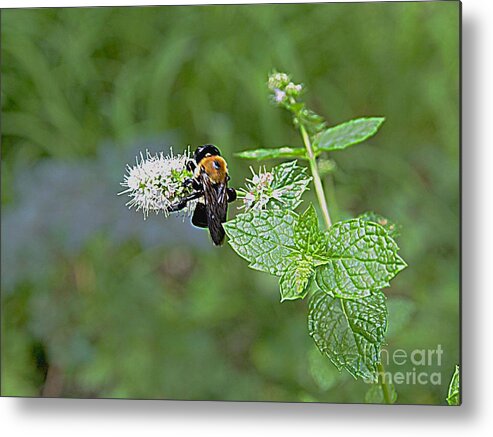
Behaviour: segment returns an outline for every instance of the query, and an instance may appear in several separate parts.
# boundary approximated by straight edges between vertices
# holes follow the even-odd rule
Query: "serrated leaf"
[[[243,151],[235,154],[235,156],[245,159],[263,160],[285,158],[298,158],[307,159],[306,152],[305,148],[280,147],[282,148],[263,148]]]
[[[365,402],[372,404],[385,404],[386,402],[384,396],[383,390],[381,385],[377,383],[372,385],[365,395]],[[390,403],[393,404],[397,401],[397,393],[393,384],[388,382],[388,386],[390,393]]]
[[[274,199],[269,203],[274,207],[294,210],[302,202],[301,198],[303,194],[307,189],[312,178],[306,174],[306,168],[297,166],[296,161],[288,161],[272,168],[273,180],[272,185],[272,189],[280,194],[279,199]]]
[[[311,204],[303,214],[299,218],[295,227],[295,243],[301,252],[313,259],[314,265],[320,265],[325,263],[328,261],[326,256],[327,248],[327,242],[325,234],[320,229],[317,214],[312,204]]]
[[[280,279],[281,301],[297,299],[305,297],[308,291],[310,283],[314,276],[316,266],[328,262],[324,255],[326,251],[326,241],[324,233],[320,231],[317,214],[312,204],[307,209],[298,219],[295,225],[294,234],[294,241],[297,250],[290,255],[291,261],[287,270]]]
[[[389,286],[389,281],[408,265],[398,256],[398,246],[381,225],[359,219],[353,219],[335,224],[327,231],[327,248],[326,255],[328,259],[327,263],[318,267],[316,273],[316,280],[319,287],[325,292],[335,296],[350,298],[367,296],[372,292]]]
[[[229,243],[236,252],[250,263],[251,268],[270,273],[280,277],[287,269],[290,262],[289,255],[296,250],[294,239],[294,229],[298,216],[291,211],[271,210],[264,210],[240,214],[235,218],[225,223],[224,228],[229,238]]]
[[[395,239],[400,236],[400,232],[401,226],[391,221],[385,217],[371,211],[361,214],[358,218],[366,221],[370,221],[379,224],[385,228],[390,236]]]
[[[448,391],[447,401],[448,405],[457,406],[461,404],[460,395],[460,369],[458,365],[456,365],[455,370],[450,383]]]
[[[288,300],[301,299],[305,297],[307,293],[309,284],[314,274],[313,263],[303,258],[299,258],[297,259],[293,259],[280,279],[280,285],[281,301]]]
[[[377,378],[377,365],[379,361],[380,351],[386,329],[387,319],[387,312],[385,302],[385,297],[382,292],[374,293],[365,298],[353,299],[341,299],[333,297],[322,291],[317,291],[309,302],[308,327],[309,333],[320,351],[328,357],[338,369],[344,368],[355,377],[359,377],[376,382]]]
[[[314,281],[315,267],[327,261],[322,256],[326,248],[325,237],[318,227],[318,221],[315,210],[311,205],[301,217],[290,211],[272,210],[253,211],[238,215],[236,218],[224,224],[225,230],[229,238],[229,243],[236,252],[250,263],[250,267],[273,274],[280,277],[280,283],[281,301],[304,298]]]
[[[362,142],[375,134],[378,130],[385,119],[382,117],[374,117],[370,118],[361,118],[349,121],[327,129],[321,132],[317,137],[314,143],[314,147],[316,151],[327,151],[340,150]]]

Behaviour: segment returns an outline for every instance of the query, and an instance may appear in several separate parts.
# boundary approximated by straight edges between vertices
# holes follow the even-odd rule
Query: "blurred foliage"
[[[241,185],[251,163],[232,157],[235,152],[259,147],[300,146],[301,142],[288,117],[268,102],[265,80],[272,68],[290,72],[308,87],[306,100],[333,125],[360,116],[386,116],[386,122],[378,136],[361,146],[330,155],[338,167],[325,178],[333,218],[344,219],[370,209],[402,224],[399,245],[409,266],[387,291],[390,311],[404,315],[390,321],[387,351],[444,348],[442,363],[426,371],[442,371],[441,385],[397,385],[398,403],[445,403],[449,376],[459,360],[459,79],[458,2],[381,3],[345,4],[3,10],[1,19],[2,97],[2,395],[25,396],[113,397],[300,401],[363,402],[368,386],[345,376],[316,357],[306,329],[306,306],[302,303],[279,303],[276,279],[250,269],[226,246],[212,249],[206,233],[182,221],[152,217],[144,222],[140,214],[124,209],[125,198],[116,196],[126,163],[131,163],[138,150],[164,150],[212,142],[219,145],[229,162],[233,186]],[[388,371],[411,371],[414,365],[397,366],[389,364]]]

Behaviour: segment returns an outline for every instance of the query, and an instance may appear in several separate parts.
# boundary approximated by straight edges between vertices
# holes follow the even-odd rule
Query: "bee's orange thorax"
[[[222,157],[218,156],[208,156],[200,160],[199,167],[203,169],[208,176],[211,181],[216,184],[225,182],[228,174],[227,163]]]

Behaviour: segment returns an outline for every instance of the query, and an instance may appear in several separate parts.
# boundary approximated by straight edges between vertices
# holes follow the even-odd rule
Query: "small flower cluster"
[[[183,197],[190,194],[190,190],[184,186],[184,181],[193,175],[186,168],[186,164],[189,159],[189,153],[186,152],[182,155],[173,155],[172,151],[166,157],[162,152],[153,156],[147,151],[144,158],[142,152],[140,155],[140,163],[137,157],[135,166],[127,166],[127,172],[121,185],[128,188],[119,194],[127,194],[132,198],[127,204],[130,208],[135,207],[137,211],[142,210],[145,218],[148,216],[150,211],[163,212],[165,216],[169,216],[169,208],[174,202]],[[191,201],[184,211],[189,213],[192,209],[195,203]]]
[[[275,72],[270,75],[268,81],[268,85],[269,89],[273,92],[273,99],[275,103],[281,105],[284,103],[295,100],[301,93],[303,89],[302,84],[294,84],[291,80],[290,76],[284,73]]]
[[[258,174],[256,174],[251,166],[250,169],[253,175],[251,179],[248,179],[246,184],[247,190],[241,189],[239,191],[240,197],[243,197],[243,205],[238,209],[253,210],[259,210],[266,209],[268,202],[272,199],[282,202],[282,196],[286,190],[284,187],[281,189],[276,189],[273,187],[274,177],[273,173],[267,172],[264,165],[263,172],[260,168]]]

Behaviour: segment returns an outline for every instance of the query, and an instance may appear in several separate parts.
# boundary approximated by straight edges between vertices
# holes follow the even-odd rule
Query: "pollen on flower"
[[[163,152],[153,155],[147,151],[145,156],[141,153],[134,166],[127,166],[127,172],[121,185],[127,189],[118,194],[127,194],[131,198],[127,204],[130,208],[134,207],[137,211],[142,210],[145,219],[151,210],[157,213],[163,212],[165,216],[169,216],[169,208],[172,204],[190,193],[190,189],[184,186],[184,180],[192,175],[186,168],[189,157],[188,151],[182,155],[178,154],[174,155],[172,151],[167,156]],[[185,214],[192,211],[196,201],[189,203],[184,210]]]

